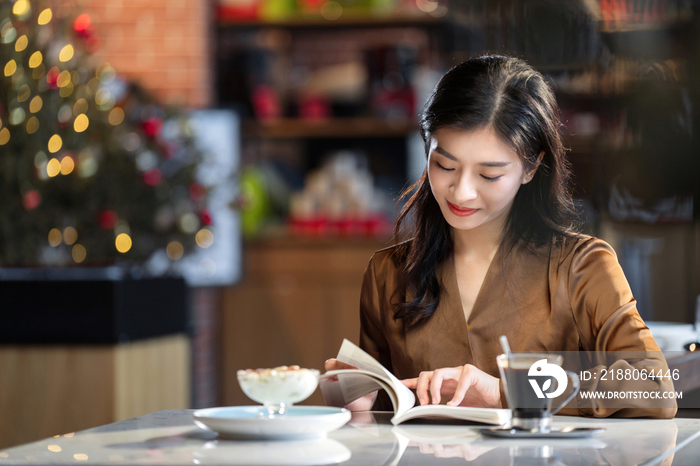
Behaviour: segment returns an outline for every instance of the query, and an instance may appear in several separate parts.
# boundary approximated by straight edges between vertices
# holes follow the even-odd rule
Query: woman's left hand
[[[417,378],[401,380],[403,384],[411,389],[415,389],[421,406],[429,403],[428,392],[433,404],[439,404],[443,394],[452,398],[446,405],[453,406],[459,406],[502,408],[499,379],[482,371],[471,364],[462,366],[421,372]]]

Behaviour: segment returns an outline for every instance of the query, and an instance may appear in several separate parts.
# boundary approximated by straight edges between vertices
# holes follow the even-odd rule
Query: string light
[[[84,113],[86,113],[88,109],[88,104],[86,100],[83,98],[79,98],[75,103],[73,107],[73,114],[77,116],[78,115]]]
[[[87,116],[85,114],[81,114],[76,117],[76,118],[74,122],[74,130],[79,133],[84,131],[88,128],[89,124],[89,120]]]
[[[12,60],[8,61],[4,69],[4,75],[7,77],[12,76],[15,72],[17,68],[17,65],[14,59],[10,59]]]
[[[65,156],[61,161],[61,170],[60,170],[62,175],[67,175],[71,173],[74,169],[75,165],[73,158],[70,156]]]
[[[109,120],[110,124],[116,126],[122,123],[125,117],[123,109],[119,107],[115,107],[110,111],[109,116]]]
[[[28,134],[32,134],[36,132],[39,128],[39,121],[37,117],[33,116],[27,121],[26,130]]]
[[[46,170],[49,177],[54,177],[58,175],[61,171],[61,163],[55,158],[53,158],[47,163]]]
[[[28,64],[30,68],[36,68],[40,65],[41,65],[43,61],[43,57],[40,51],[36,51],[31,55],[29,59]]]
[[[38,24],[41,25],[45,25],[49,23],[51,21],[52,17],[52,12],[50,8],[46,8],[48,9],[43,10],[38,17]]]
[[[62,141],[61,137],[57,134],[54,134],[50,139],[48,143],[48,149],[50,153],[55,153],[57,152],[61,149],[62,145]]]
[[[65,87],[72,84],[72,77],[69,71],[65,70],[60,73],[56,82],[57,86],[60,88]]]
[[[28,44],[28,39],[26,35],[21,35],[17,40],[15,44],[15,51],[20,52],[21,52],[25,50]]]
[[[117,236],[115,240],[115,244],[117,251],[121,253],[125,253],[130,250],[132,245],[132,241],[129,235],[125,233],[122,233]]]
[[[195,240],[198,246],[202,248],[208,248],[213,244],[214,238],[213,234],[208,228],[204,228],[200,230],[196,233]]]
[[[37,95],[31,101],[29,107],[29,109],[31,113],[36,113],[40,111],[43,105],[43,101],[41,97]]]
[[[13,6],[13,14],[20,17],[25,16],[32,10],[28,1],[29,0],[17,0]]]
[[[52,247],[56,247],[61,244],[62,239],[62,235],[59,229],[54,228],[49,231],[48,237],[48,241],[49,243]]]
[[[71,226],[69,226],[64,229],[63,236],[64,240],[67,245],[71,245],[76,242],[78,238],[78,234],[76,229]]]
[[[3,127],[1,131],[0,129],[0,145],[5,145],[10,139],[10,133],[8,129]]]
[[[67,62],[71,60],[73,58],[74,54],[74,50],[73,45],[69,44],[64,47],[61,50],[59,54],[59,60],[62,62]]]
[[[171,260],[178,260],[182,257],[184,253],[184,249],[181,243],[177,241],[172,241],[167,245],[166,249],[166,253]]]
[[[18,100],[19,102],[23,102],[27,100],[31,94],[31,91],[28,85],[24,84],[20,89],[18,92]]]
[[[72,256],[73,260],[77,263],[80,263],[85,260],[86,256],[86,251],[85,247],[79,244],[76,244],[72,249]]]

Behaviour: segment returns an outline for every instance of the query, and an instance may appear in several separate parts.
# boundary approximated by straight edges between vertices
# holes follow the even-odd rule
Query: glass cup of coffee
[[[497,361],[507,400],[512,413],[511,427],[532,431],[543,432],[549,432],[552,416],[577,395],[580,387],[580,382],[578,377],[574,372],[566,371],[562,368],[563,357],[561,355],[540,353],[510,353],[498,355]],[[569,395],[554,408],[552,408],[552,401],[566,392],[570,378],[572,390]]]

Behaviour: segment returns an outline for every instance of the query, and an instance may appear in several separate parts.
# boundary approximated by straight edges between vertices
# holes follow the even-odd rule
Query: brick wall
[[[159,98],[161,102],[198,108],[212,105],[213,92],[211,38],[213,23],[211,0],[60,0],[62,7],[75,5],[78,12],[89,12],[101,43],[96,55],[101,59],[109,62],[118,72],[139,83]]]

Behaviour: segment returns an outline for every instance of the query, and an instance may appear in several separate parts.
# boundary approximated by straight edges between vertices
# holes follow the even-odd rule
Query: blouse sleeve
[[[636,308],[636,302],[613,249],[605,242],[594,237],[583,242],[575,251],[571,261],[568,286],[573,315],[577,322],[583,349],[589,352],[592,365],[597,366],[591,370],[600,375],[602,371],[634,370],[667,374],[668,365],[650,331],[645,325]],[[581,415],[596,416],[673,418],[677,410],[677,404],[674,398],[665,400],[657,399],[652,402],[648,399],[611,399],[583,400],[580,393],[577,398]],[[600,392],[643,391],[674,392],[673,381],[669,378],[658,378],[634,381],[602,380],[597,376],[591,380],[581,382],[581,392]],[[615,352],[614,363],[610,361],[611,352]]]
[[[383,284],[380,286],[377,281],[377,276],[375,268],[375,257],[373,256],[370,260],[364,274],[361,291],[360,304],[360,348],[379,361],[387,370],[392,371],[391,359],[388,345],[383,328],[382,306],[380,301],[379,290],[384,288]]]

